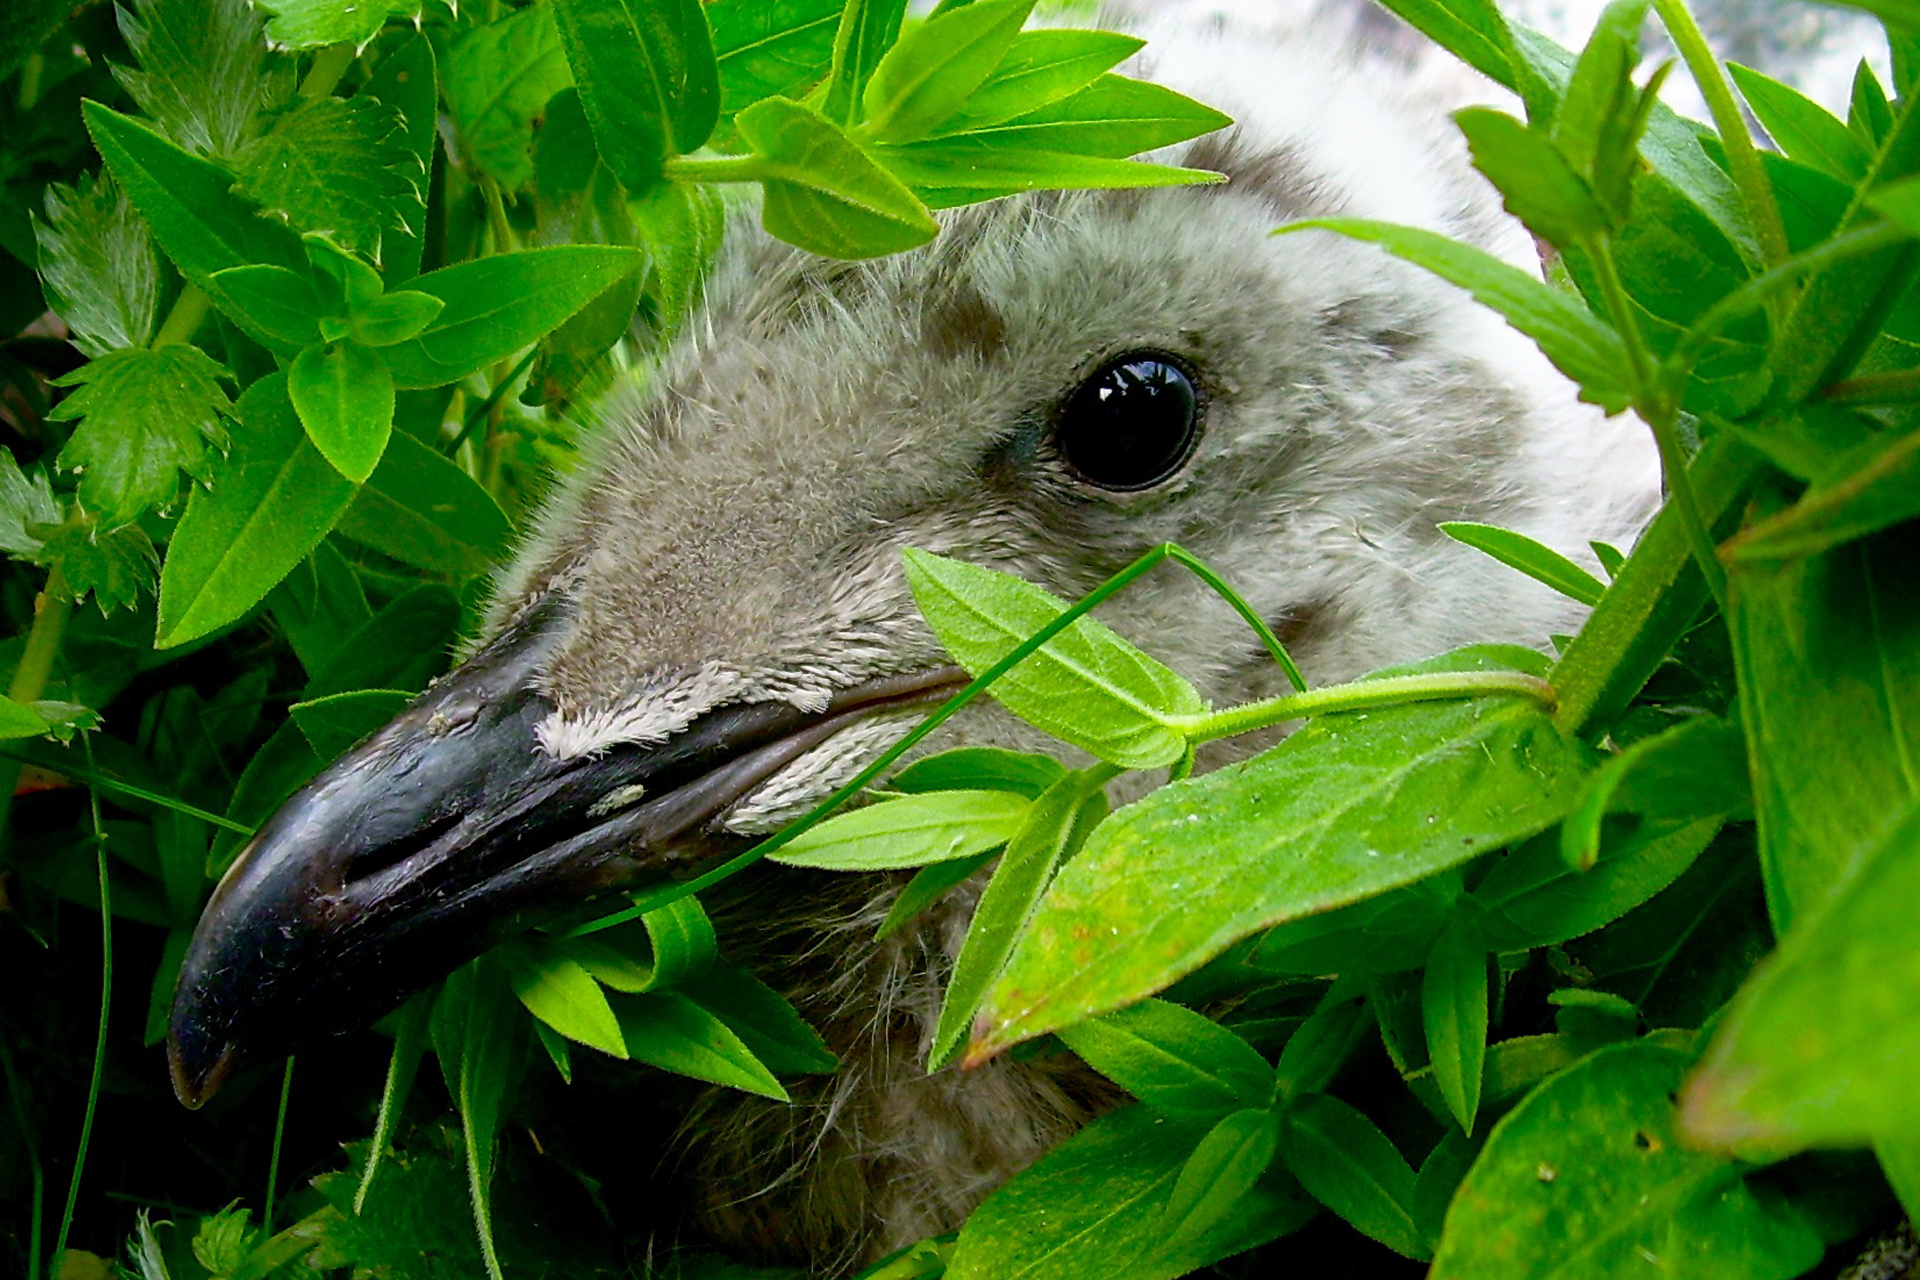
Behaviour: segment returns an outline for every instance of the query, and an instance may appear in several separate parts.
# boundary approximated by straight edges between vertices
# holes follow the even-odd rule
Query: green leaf
[[[627,188],[638,193],[659,179],[665,158],[697,149],[711,134],[719,113],[718,77],[707,21],[697,0],[555,0],[555,14],[568,61],[602,159]]]
[[[1727,69],[1758,120],[1783,153],[1797,161],[1823,171],[1851,185],[1860,184],[1874,165],[1873,149],[1841,121],[1796,90],[1747,67],[1730,63]]]
[[[1240,1111],[1224,1118],[1205,1135],[1182,1168],[1164,1212],[1168,1238],[1176,1242],[1200,1238],[1231,1215],[1253,1192],[1277,1154],[1280,1132],[1280,1114],[1268,1109]]]
[[[48,305],[66,321],[77,347],[94,359],[116,349],[146,345],[152,335],[159,288],[158,264],[150,235],[124,191],[108,174],[70,188],[50,183],[45,194],[46,221],[33,220],[41,283]]]
[[[836,870],[883,870],[916,867],[972,855],[1005,843],[1018,830],[1032,803],[1024,797],[1004,791],[956,791],[908,795],[876,803],[825,819],[770,855],[771,860],[790,865]]]
[[[394,432],[379,462],[338,523],[340,533],[404,562],[435,571],[467,575],[480,574],[505,555],[512,533],[510,523],[491,495],[458,466],[427,445],[402,432]]]
[[[1376,1025],[1367,1001],[1341,994],[1336,988],[1287,1040],[1275,1069],[1276,1090],[1283,1101],[1293,1101],[1322,1091],[1329,1086],[1362,1037]]]
[[[1554,245],[1569,246],[1609,228],[1610,219],[1584,178],[1574,170],[1555,143],[1502,111],[1471,106],[1455,113],[1454,118],[1469,142],[1474,166],[1500,189],[1504,205],[1533,232]]]
[[[1263,1057],[1236,1034],[1200,1014],[1166,1001],[1150,998],[1118,1012],[1063,1028],[1059,1037],[1090,1066],[1157,1111],[1177,1119],[1212,1124],[1246,1109],[1266,1110],[1275,1099],[1274,1072]]]
[[[997,69],[1034,7],[1034,0],[977,0],[975,4],[928,19],[899,40],[875,66],[863,92],[865,131],[877,141],[897,143],[922,139],[957,111],[963,102]]]
[[[844,0],[715,0],[707,6],[721,84],[721,113],[727,119],[762,98],[780,96],[798,99],[830,71]]]
[[[427,189],[437,142],[440,85],[433,44],[423,31],[401,42],[384,57],[356,96],[384,103],[398,113],[402,122],[401,142],[412,152],[416,162],[415,196],[398,200],[393,208],[400,225],[383,234],[380,249],[382,269],[388,283],[396,285],[412,278],[419,271],[428,224]]]
[[[895,898],[880,926],[875,931],[875,942],[886,938],[927,909],[950,890],[970,879],[997,856],[998,850],[989,850],[973,856],[928,865],[919,869]]]
[[[1891,440],[1869,445],[1870,456],[1843,476],[1813,485],[1794,505],[1743,530],[1722,552],[1729,561],[1764,567],[1766,562],[1791,560],[1811,556],[1920,516],[1920,431],[1910,431]]]
[[[341,43],[364,46],[383,25],[388,15],[417,16],[420,10],[419,0],[256,0],[259,7],[273,14],[265,34],[276,44],[293,49],[306,49]]]
[[[655,988],[672,987],[710,968],[717,955],[716,932],[696,897],[681,897],[664,906],[646,912],[641,919],[653,956]]]
[[[515,995],[530,1013],[563,1036],[623,1060],[628,1057],[621,1027],[604,992],[587,969],[555,948],[523,945],[510,948],[505,952],[507,975]]]
[[[1093,619],[1083,617],[997,680],[989,691],[1009,711],[1044,731],[1113,764],[1133,769],[1170,765],[1185,755],[1187,739],[1177,722],[1206,710],[1198,693],[1186,681]],[[916,602],[950,655],[977,677],[1066,610],[1064,603],[1041,589],[1003,573],[909,548],[904,553],[908,581]]]
[[[37,465],[29,473],[18,466],[10,449],[0,447],[0,550],[18,557],[32,558],[39,550],[45,538],[30,531],[32,526],[60,523],[61,512],[43,468]]]
[[[242,616],[323,538],[352,498],[354,488],[308,442],[288,395],[285,375],[274,374],[252,385],[235,406],[235,416],[243,426],[226,458],[215,465],[208,489],[193,489],[162,570],[156,647],[167,648],[198,638]]]
[[[1454,1198],[1431,1272],[1433,1280],[1476,1280],[1489,1274],[1613,1277],[1645,1269],[1647,1257],[1666,1258],[1672,1245],[1690,1240],[1693,1256],[1723,1254],[1731,1260],[1743,1253],[1737,1231],[1754,1226],[1751,1215],[1725,1213],[1714,1202],[1724,1192],[1742,1193],[1738,1163],[1685,1147],[1674,1129],[1672,1098],[1691,1059],[1688,1053],[1650,1039],[1601,1049],[1533,1091],[1493,1129],[1486,1147]],[[1820,1257],[1819,1241],[1803,1230],[1777,1242],[1771,1257],[1754,1259],[1759,1265],[1714,1271],[1711,1275],[1771,1280],[1800,1275]]]
[[[1008,954],[1053,875],[1108,810],[1098,772],[1065,775],[1032,803],[1010,839],[1000,865],[980,897],[944,995],[929,1056],[929,1067],[936,1069],[946,1064],[961,1047],[986,990],[1004,966]]]
[[[237,156],[238,189],[268,211],[282,215],[297,229],[327,232],[348,249],[373,251],[384,233],[404,227],[406,213],[419,202],[419,185],[425,181],[418,155],[407,145],[404,123],[396,109],[375,99],[325,97],[306,101],[275,119],[270,129]]]
[[[137,524],[104,531],[91,519],[72,518],[47,532],[45,543],[35,557],[38,564],[59,564],[76,601],[91,593],[102,613],[133,605],[139,596],[152,588],[159,557],[147,533]]]
[[[1194,138],[1232,124],[1230,117],[1163,86],[1108,73],[1074,94],[993,125],[960,132],[943,126],[938,132],[1010,153],[1031,150],[1117,159]]]
[[[789,1097],[770,1071],[720,1018],[686,996],[670,991],[656,991],[641,995],[617,995],[610,998],[630,1057],[679,1074],[785,1102]]]
[[[1173,1280],[1299,1228],[1313,1212],[1311,1204],[1287,1178],[1271,1176],[1259,1182],[1233,1213],[1196,1237],[1168,1239],[1163,1218],[1181,1172],[1206,1130],[1169,1119],[1145,1107],[1132,1105],[1095,1120],[996,1191],[967,1220],[946,1271],[949,1280]]]
[[[1697,717],[1658,735],[1642,740],[1608,758],[1588,780],[1579,802],[1562,827],[1561,852],[1569,864],[1583,871],[1593,866],[1602,848],[1602,821],[1610,812],[1632,812],[1655,818],[1693,820],[1705,817],[1745,819],[1751,816],[1752,800],[1746,764],[1746,739],[1738,727],[1712,717]]]
[[[48,726],[44,719],[30,708],[8,697],[0,696],[0,740],[9,740],[39,736],[47,731]]]
[[[319,316],[322,305],[308,277],[281,267],[262,264],[229,268],[213,273],[212,282],[223,296],[227,313],[250,331],[271,338],[270,348],[280,355],[292,355],[320,339]]]
[[[1076,94],[1145,46],[1146,41],[1120,32],[1044,29],[1020,32],[985,82],[963,103],[959,111],[940,125],[940,133],[967,133],[1033,112]]]
[[[432,1042],[452,1098],[461,1114],[471,1206],[489,1272],[498,1277],[499,1267],[493,1248],[489,1193],[493,1162],[493,1143],[501,1124],[506,1100],[523,1069],[527,1049],[526,1020],[520,1016],[496,961],[484,957],[449,976],[430,1017]]]
[[[772,97],[743,110],[737,118],[738,131],[762,162],[761,173],[765,197],[761,221],[770,235],[811,251],[834,257],[856,259],[904,251],[932,240],[939,226],[918,199],[826,118],[799,103]]]
[[[1215,184],[1225,179],[1210,171],[1015,147],[967,136],[875,150],[880,161],[930,208],[941,209],[961,206],[1027,191],[1054,189],[1124,189]]]
[[[1821,909],[1798,914],[1776,953],[1757,970],[1729,1008],[1685,1095],[1682,1118],[1690,1136],[1719,1146],[1754,1141],[1845,1145],[1920,1134],[1920,1108],[1908,1083],[1908,1066],[1920,1052],[1920,1025],[1910,1014],[1920,1001],[1920,960],[1911,944],[1911,907],[1920,888],[1920,801],[1916,801],[1866,856],[1862,869]]]
[[[418,692],[450,665],[448,655],[457,643],[463,616],[458,598],[446,586],[421,582],[391,601],[347,638],[313,674],[303,694],[309,701],[342,692],[371,689],[394,689]]]
[[[1281,234],[1317,227],[1378,245],[1470,292],[1480,302],[1496,311],[1513,327],[1534,340],[1553,363],[1581,386],[1581,397],[1613,413],[1623,411],[1633,400],[1631,372],[1619,336],[1578,302],[1531,275],[1484,252],[1434,232],[1356,219],[1335,218],[1301,222],[1281,229]]]
[[[56,420],[83,419],[60,453],[59,466],[80,473],[80,497],[108,526],[129,522],[151,506],[173,500],[179,470],[203,479],[207,474],[206,445],[226,446],[228,436],[221,417],[233,410],[218,382],[224,370],[195,347],[173,345],[111,352],[56,381],[80,388],[47,415]]]
[[[1558,944],[1594,932],[1652,898],[1685,873],[1723,827],[1720,817],[1693,820],[1642,820],[1627,838],[1610,841],[1596,864],[1584,872],[1566,861],[1557,841],[1546,837],[1528,843],[1498,862],[1474,893],[1487,914],[1485,924],[1492,945],[1508,951]]]
[[[1582,752],[1532,700],[1500,697],[1398,707],[1319,718],[1258,758],[1163,788],[1106,821],[1054,882],[992,993],[970,1055],[983,1055],[1085,1016],[1124,1004],[1172,981],[1259,928],[1325,911],[1416,881],[1545,828],[1571,806],[1584,765]]]
[[[1767,574],[1743,566],[1731,575],[1729,611],[1770,912],[1779,929],[1832,898],[1920,793],[1920,666],[1909,659],[1920,647],[1920,593],[1913,592],[1913,530],[1904,525]]]
[[[402,690],[368,689],[339,693],[295,703],[289,709],[289,713],[317,756],[332,761],[374,731],[382,727],[401,711],[414,695]]]
[[[847,0],[833,38],[830,63],[830,76],[822,106],[824,115],[845,127],[860,124],[864,115],[862,96],[879,62],[899,39],[906,6],[905,0]]]
[[[1374,1121],[1350,1105],[1323,1093],[1298,1098],[1285,1112],[1283,1144],[1287,1165],[1310,1194],[1362,1233],[1406,1257],[1423,1261],[1432,1249],[1420,1227],[1414,1211],[1415,1173]]]
[[[350,333],[355,340],[369,347],[385,347],[416,337],[428,327],[444,308],[444,301],[431,295],[410,290],[401,290],[372,298],[355,307],[350,318]]]
[[[172,141],[202,155],[231,156],[256,132],[268,51],[260,15],[244,0],[139,0],[116,10],[119,27],[140,69],[112,65],[113,75],[139,107]]]
[[[679,985],[680,992],[720,1018],[771,1072],[818,1074],[834,1072],[839,1062],[828,1046],[781,995],[743,969],[716,964]]]
[[[1464,914],[1438,939],[1423,974],[1421,993],[1423,1019],[1433,1072],[1444,1101],[1464,1133],[1471,1134],[1479,1107],[1489,1018],[1488,946],[1475,918]]]
[[[379,463],[390,436],[395,400],[393,379],[380,353],[349,340],[310,346],[295,359],[288,373],[288,392],[310,439],[321,453],[344,477],[357,483],[367,480]]]
[[[566,245],[490,256],[416,277],[408,288],[440,299],[444,308],[424,330],[407,340],[380,349],[398,389],[433,387],[455,381],[528,347],[645,260],[640,250],[612,246]]]
[[[463,150],[483,172],[495,178],[503,190],[511,192],[524,186],[534,173],[531,152],[537,122],[551,97],[574,82],[551,6],[533,6],[464,33],[447,54],[446,96],[448,110]]]
[[[1050,756],[991,747],[961,747],[920,758],[893,775],[885,784],[889,790],[911,793],[947,790],[1005,790],[1036,799],[1066,774],[1065,768]],[[0,463],[0,484],[4,483],[4,463]]]
[[[1606,586],[1587,571],[1557,552],[1520,533],[1490,525],[1459,521],[1441,522],[1437,527],[1450,538],[1476,549],[1577,601],[1590,607],[1597,604]]]

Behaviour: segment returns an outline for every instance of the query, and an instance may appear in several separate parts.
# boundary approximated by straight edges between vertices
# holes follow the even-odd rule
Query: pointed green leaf
[[[931,241],[940,228],[919,200],[832,123],[805,105],[774,97],[742,110],[736,122],[742,137],[763,162],[763,225],[773,236],[823,255],[853,259],[904,251]]]
[[[883,870],[915,867],[972,855],[1005,843],[1018,829],[1032,804],[1024,796],[1002,791],[954,791],[909,795],[875,803],[832,817],[812,827],[769,856],[774,861],[791,865],[836,870]]]
[[[932,209],[957,207],[1027,191],[1054,189],[1123,189],[1216,184],[1226,179],[1211,171],[1029,149],[978,140],[978,134],[903,146],[876,148],[875,157]]]
[[[899,39],[907,0],[846,0],[834,35],[830,65],[830,76],[822,106],[823,114],[839,124],[850,126],[860,124],[865,114],[862,102],[864,91],[881,59]]]
[[[745,970],[725,965],[716,965],[681,984],[677,990],[720,1018],[769,1070],[780,1073],[815,1074],[833,1072],[839,1063],[835,1055],[785,998]]]
[[[270,348],[282,356],[295,354],[320,339],[320,300],[307,277],[282,267],[262,264],[229,268],[213,273],[212,282],[223,293],[228,314],[251,331],[271,338]]]
[[[920,758],[893,775],[886,783],[886,789],[910,793],[949,790],[1005,790],[1035,799],[1065,775],[1066,769],[1050,756],[991,747],[961,747]]]
[[[1432,1250],[1414,1215],[1415,1173],[1379,1127],[1361,1111],[1329,1095],[1316,1093],[1299,1099],[1286,1110],[1283,1143],[1288,1167],[1314,1197],[1362,1233],[1406,1257],[1424,1261]]]
[[[401,711],[414,695],[402,690],[373,689],[350,691],[295,703],[289,709],[290,715],[317,755],[326,760],[333,760],[374,731],[382,727]]]
[[[1041,29],[1020,32],[980,89],[967,98],[957,113],[940,124],[937,134],[965,133],[1031,113],[1080,92],[1118,64],[1137,53],[1147,43],[1137,37],[1118,32],[1082,30]]]
[[[1747,771],[1745,738],[1738,726],[1703,715],[1639,742],[1607,759],[1588,780],[1579,803],[1562,826],[1561,855],[1571,865],[1583,871],[1592,868],[1602,848],[1602,822],[1609,812],[1632,812],[1659,819],[1748,818],[1752,812],[1751,790]]]
[[[508,949],[505,953],[507,976],[517,998],[536,1018],[569,1039],[625,1060],[628,1055],[621,1028],[602,988],[582,965],[552,947],[521,946]]]
[[[45,720],[32,709],[8,697],[0,696],[0,740],[6,740],[35,737],[47,731],[48,726]]]
[[[369,347],[389,346],[417,336],[440,314],[446,304],[439,298],[412,290],[402,290],[373,297],[352,310],[350,332],[355,340]]]
[[[1231,117],[1160,85],[1108,73],[1070,96],[990,126],[974,129],[954,136],[1004,151],[1032,150],[1116,159],[1171,145],[1231,125]]]
[[[1577,601],[1590,607],[1597,604],[1606,586],[1587,571],[1557,552],[1520,533],[1490,525],[1459,521],[1441,522],[1437,527],[1450,538],[1476,549]]]
[[[1201,1238],[1244,1204],[1274,1161],[1279,1145],[1280,1117],[1274,1110],[1244,1110],[1225,1117],[1201,1140],[1181,1170],[1163,1214],[1168,1238],[1176,1242]]]
[[[553,95],[574,83],[552,6],[529,7],[466,32],[452,45],[447,56],[446,94],[449,113],[462,149],[482,171],[495,178],[503,190],[511,192],[525,185],[533,173],[531,151],[538,121]]]
[[[639,192],[659,180],[663,161],[670,155],[691,152],[707,140],[717,119],[719,103],[717,71],[706,18],[697,0],[557,0],[554,9],[565,51],[602,159],[628,189]]]
[[[47,415],[54,420],[83,419],[58,456],[61,468],[80,472],[80,496],[108,527],[131,521],[151,506],[174,499],[180,470],[202,479],[208,474],[207,445],[224,446],[228,439],[222,417],[233,410],[218,382],[225,370],[196,348],[182,345],[113,351],[58,380],[59,384],[80,387]]]
[[[1744,66],[1730,63],[1727,69],[1758,120],[1783,153],[1797,161],[1823,171],[1851,185],[1861,183],[1874,164],[1874,154],[1868,144],[1824,108],[1791,87]]]
[[[393,379],[380,353],[349,340],[307,347],[293,362],[288,377],[288,392],[309,437],[324,457],[350,481],[363,482],[373,473],[388,443],[395,403]]]
[[[901,38],[876,65],[863,91],[865,130],[877,141],[897,143],[921,139],[956,112],[964,102],[998,67],[1034,7],[1034,0],[978,0],[972,5],[931,18]]]
[[[1584,238],[1608,230],[1610,219],[1585,179],[1572,168],[1559,148],[1550,140],[1502,111],[1472,107],[1455,112],[1454,119],[1468,140],[1474,165],[1500,190],[1505,207],[1537,235],[1557,246],[1573,246]]]
[[[402,432],[393,433],[378,464],[337,525],[341,534],[410,564],[431,570],[467,575],[481,573],[505,555],[512,536],[511,524],[491,495],[458,466],[427,445]]]
[[[1061,1039],[1095,1070],[1126,1089],[1147,1106],[1174,1118],[1211,1124],[1244,1109],[1264,1110],[1275,1100],[1274,1071],[1260,1054],[1233,1032],[1198,1013],[1163,1000],[1149,999],[1113,1014],[1075,1024],[1060,1031]]]
[[[656,991],[641,995],[617,995],[610,998],[630,1057],[679,1074],[785,1102],[789,1096],[768,1069],[721,1019],[688,997],[671,991]]]
[[[721,115],[729,118],[761,98],[781,96],[797,99],[829,73],[844,0],[715,0],[707,6],[721,83]]]
[[[1489,1019],[1488,947],[1474,917],[1464,914],[1441,936],[1434,948],[1422,977],[1422,1012],[1431,1065],[1443,1099],[1464,1133],[1471,1134],[1479,1107]]]
[[[275,43],[291,49],[308,49],[342,43],[364,46],[382,26],[389,15],[418,17],[421,0],[256,0],[260,7],[274,15],[268,24],[267,37]]]

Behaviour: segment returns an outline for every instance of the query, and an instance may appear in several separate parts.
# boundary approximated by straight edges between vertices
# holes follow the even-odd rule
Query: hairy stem
[[[340,42],[322,49],[317,53],[297,91],[299,97],[307,101],[329,96],[358,54],[352,42]]]
[[[1195,744],[1269,728],[1305,717],[1425,701],[1444,700],[1499,694],[1518,694],[1533,698],[1550,709],[1555,703],[1554,691],[1546,681],[1518,672],[1467,672],[1425,674],[1365,680],[1274,697],[1190,719],[1179,726]]]
[[[184,284],[151,344],[155,348],[171,345],[185,345],[209,312],[210,301],[200,289],[189,282]]]

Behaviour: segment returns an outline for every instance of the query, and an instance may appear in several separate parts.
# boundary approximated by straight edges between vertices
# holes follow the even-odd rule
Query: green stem
[[[340,42],[322,49],[315,56],[297,91],[299,97],[306,100],[314,100],[330,95],[358,54],[353,42]]]
[[[1689,473],[1689,460],[1678,438],[1677,412],[1667,411],[1648,421],[1654,434],[1671,502],[1675,506],[1692,552],[1710,594],[1722,613],[1727,610],[1727,578]]]
[[[516,239],[506,215],[503,195],[498,183],[491,178],[483,176],[479,183],[487,215],[487,222],[492,242],[491,250],[495,255],[511,252],[516,246]]]
[[[290,1055],[286,1062],[271,1146],[270,1161],[261,1223],[262,1229],[271,1234],[276,1200],[277,1183],[285,1125],[295,1062]]]
[[[1613,255],[1610,236],[1598,235],[1586,239],[1580,246],[1590,260],[1606,307],[1625,348],[1634,381],[1637,398],[1643,403],[1657,391],[1653,384],[1654,365],[1630,297],[1619,274]]]
[[[67,1195],[52,1257],[56,1276],[60,1273],[83,1174],[103,1078],[110,1005],[113,958],[111,923],[111,899],[105,834],[97,791],[88,790],[93,830],[100,902],[102,966],[96,1040],[86,1105]],[[90,734],[82,734],[81,740],[90,768],[94,762]]]
[[[1196,744],[1256,731],[1311,716],[1421,702],[1514,693],[1530,697],[1551,708],[1556,696],[1547,681],[1517,672],[1464,672],[1427,674],[1371,679],[1284,695],[1185,720],[1175,725]]]
[[[1726,154],[1733,179],[1743,196],[1760,250],[1762,269],[1772,270],[1788,257],[1789,247],[1781,214],[1731,85],[1683,0],[1653,0],[1653,5],[1707,103]],[[1785,314],[1776,314],[1776,333]]]
[[[698,182],[757,182],[767,176],[767,165],[761,156],[749,155],[737,157],[674,157],[667,160],[664,167],[664,175],[671,180]]]
[[[77,768],[61,763],[56,769],[68,779],[174,811],[249,838],[254,834],[254,829],[224,816],[197,807],[163,794],[147,790],[100,772]],[[0,747],[0,759],[18,765],[35,765],[43,762],[32,757]]]
[[[22,63],[17,98],[19,109],[23,115],[32,110],[38,101],[44,69],[44,56],[36,50]]]
[[[30,704],[42,698],[59,652],[64,630],[74,606],[61,566],[56,563],[49,573],[46,584],[34,602],[34,616],[21,657],[7,689],[7,696],[17,703]],[[9,760],[0,764],[0,850],[4,850],[9,831],[10,811],[21,768],[19,761]]]
[[[151,344],[153,348],[187,344],[208,313],[211,302],[204,293],[191,283],[185,283]]]
[[[1908,405],[1920,402],[1920,370],[1906,370],[1897,372],[1864,375],[1830,386],[1821,397],[1829,403],[1872,405]]]

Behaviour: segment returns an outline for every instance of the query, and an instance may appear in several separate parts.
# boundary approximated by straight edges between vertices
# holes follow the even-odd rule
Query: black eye
[[[1188,369],[1173,357],[1150,351],[1133,351],[1111,359],[1080,384],[1060,408],[1053,439],[1066,463],[1085,481],[1108,490],[1125,491],[1149,488],[1175,475],[1190,456],[1199,434],[1201,398]]]

